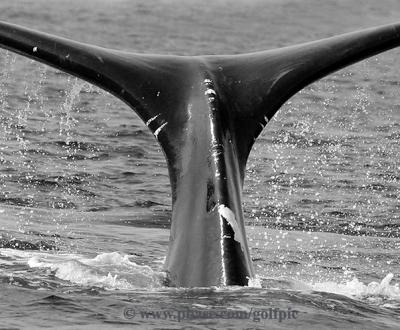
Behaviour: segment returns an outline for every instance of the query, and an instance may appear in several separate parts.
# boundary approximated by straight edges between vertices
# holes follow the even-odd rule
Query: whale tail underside
[[[84,44],[11,24],[0,22],[0,46],[49,65],[83,79],[104,89],[127,103],[147,125],[159,142],[166,156],[172,189],[173,209],[171,224],[170,245],[165,267],[173,286],[245,285],[254,275],[245,232],[241,198],[246,162],[254,141],[271,118],[290,97],[309,84],[335,71],[364,59],[400,45],[400,24],[394,24],[351,33],[290,47],[240,55],[174,56],[134,54]]]

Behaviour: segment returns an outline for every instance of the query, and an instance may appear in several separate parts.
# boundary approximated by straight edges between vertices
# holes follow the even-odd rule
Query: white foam
[[[140,265],[130,260],[131,256],[121,254],[117,252],[107,253],[100,254],[93,258],[88,258],[81,255],[73,254],[52,253],[35,251],[22,251],[10,249],[0,249],[0,255],[10,259],[4,260],[0,259],[0,264],[24,264],[32,268],[46,268],[53,272],[56,277],[63,280],[70,281],[71,283],[86,286],[93,286],[102,287],[108,289],[120,289],[153,288],[160,287],[165,276],[163,272],[154,271],[151,267]]]
[[[399,284],[397,283],[393,285],[390,284],[393,278],[393,274],[389,273],[381,282],[373,282],[366,284],[360,281],[355,277],[351,280],[344,283],[326,282],[311,284],[311,286],[314,290],[340,294],[350,297],[363,299],[366,298],[385,298],[389,299],[400,300],[400,291]]]
[[[262,283],[260,279],[257,276],[253,278],[249,278],[248,285],[249,287],[256,288],[262,288]]]
[[[89,286],[98,286],[110,289],[120,289],[147,288],[160,287],[163,274],[152,270],[149,266],[143,266],[129,260],[129,256],[116,252],[104,253],[97,256],[92,259],[82,258],[71,258],[60,261],[56,261],[51,258],[36,256],[31,257],[28,261],[28,265],[33,268],[48,268],[52,270],[58,278],[82,285]]]

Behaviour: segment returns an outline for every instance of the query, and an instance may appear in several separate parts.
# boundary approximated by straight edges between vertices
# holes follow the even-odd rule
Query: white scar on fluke
[[[193,105],[190,103],[189,103],[187,108],[188,116],[188,123],[192,118],[192,109]]]
[[[204,79],[203,83],[207,88],[205,92],[204,91],[204,95],[208,97],[210,103],[211,102],[215,100],[216,92],[213,88],[209,87],[212,86],[212,81],[209,79]]]
[[[158,135],[161,131],[168,123],[169,122],[166,122],[162,124],[154,133],[155,137],[158,138]]]
[[[226,285],[226,269],[224,261],[225,256],[224,249],[224,243],[222,239],[220,241],[221,263],[222,271],[222,281],[223,285]],[[222,234],[223,231],[223,218],[219,212],[220,228]]]
[[[242,250],[243,250],[244,239],[241,231],[236,220],[235,214],[232,211],[232,210],[223,204],[219,204],[221,205],[218,205],[218,212],[221,217],[226,220],[231,227],[232,227],[234,234],[234,240],[238,242],[241,246]]]
[[[208,102],[212,102],[215,101],[216,93],[214,89],[210,88],[208,88],[205,92],[205,96],[209,97],[208,98]]]
[[[151,118],[146,122],[146,126],[149,126],[151,122],[155,120],[159,115],[160,117],[160,114],[157,114],[157,115]]]
[[[260,124],[262,128],[263,130],[264,128],[268,122],[269,121],[267,116],[264,116],[264,124],[262,121]]]
[[[100,56],[96,56],[99,61],[103,64],[104,64],[104,61],[102,57]]]
[[[214,89],[210,88],[209,88],[205,91],[205,95],[209,96],[210,95],[216,95],[216,93]]]

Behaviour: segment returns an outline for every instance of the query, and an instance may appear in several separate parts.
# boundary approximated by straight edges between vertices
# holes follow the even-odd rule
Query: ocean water
[[[89,84],[54,69],[3,50],[0,54],[0,329],[39,328],[61,328],[216,329],[323,329],[398,329],[400,314],[400,198],[400,50],[395,49],[335,73],[307,87],[285,104],[258,139],[249,159],[244,188],[244,206],[248,237],[257,277],[251,287],[167,288],[162,268],[168,245],[171,210],[170,186],[164,157],[154,137],[131,109],[111,95]],[[0,4],[0,19],[80,41],[133,52],[189,55],[208,54],[232,54],[274,48],[397,21],[400,13],[399,1],[345,0],[253,0],[245,1],[151,0],[147,1],[115,0],[62,1],[58,0],[2,0]]]

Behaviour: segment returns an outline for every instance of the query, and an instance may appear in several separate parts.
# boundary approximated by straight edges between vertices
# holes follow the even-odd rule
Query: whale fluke
[[[178,286],[247,285],[254,273],[246,236],[241,201],[245,167],[253,143],[264,127],[282,105],[294,94],[309,84],[337,70],[361,60],[400,45],[400,24],[394,24],[351,33],[285,48],[239,55],[174,56],[135,54],[88,45],[10,24],[0,22],[0,46],[49,65],[88,81],[106,90],[125,102],[139,115],[156,137],[165,153],[171,182],[173,208],[169,249],[165,266],[171,284]]]

